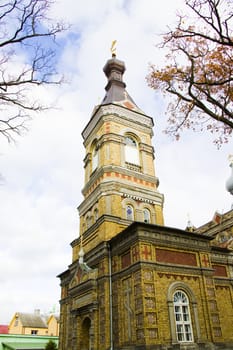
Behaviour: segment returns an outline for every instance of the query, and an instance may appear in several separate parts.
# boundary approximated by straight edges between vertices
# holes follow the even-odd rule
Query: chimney
[[[39,316],[40,314],[40,309],[35,309],[34,312],[35,315]]]

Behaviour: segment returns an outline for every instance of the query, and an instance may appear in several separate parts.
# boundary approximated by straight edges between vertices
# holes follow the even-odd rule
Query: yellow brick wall
[[[95,231],[90,234],[89,234],[87,238],[84,237],[82,240],[82,245],[85,253],[89,252],[89,251],[97,246],[100,242],[107,241],[113,237],[118,233],[122,231],[125,227],[122,226],[122,224],[119,224],[106,220],[99,225],[98,230]],[[80,243],[75,245],[74,246],[72,252],[72,260],[73,262],[79,259]]]
[[[180,280],[190,288],[194,294],[198,304],[198,314],[202,341],[212,341],[210,328],[207,324],[209,321],[207,315],[207,311],[203,295],[201,291],[203,282],[201,277],[183,274],[175,275],[164,273],[162,277],[155,271],[150,270],[142,270],[141,275],[142,277],[139,285],[142,293],[142,308],[137,308],[137,296],[135,296],[134,291],[137,286],[134,276],[128,276],[131,280],[132,297],[131,306],[133,309],[132,322],[135,323],[132,327],[132,337],[131,341],[141,344],[146,343],[147,345],[156,344],[168,344],[171,340],[171,329],[169,315],[168,311],[167,292],[171,284]],[[120,326],[127,323],[124,318],[125,317],[124,304],[124,292],[121,284],[121,288],[117,292],[120,297],[118,303],[119,336],[120,346],[123,346],[127,340],[127,333]],[[194,338],[197,340],[197,330],[195,327],[194,316],[192,307],[190,307],[193,329]],[[137,324],[137,320],[141,313],[143,313],[143,326],[140,328]],[[152,271],[153,279],[149,281],[143,276],[149,273],[147,271]],[[146,291],[145,286],[148,284],[153,285],[154,293]],[[154,319],[154,324],[151,323],[150,315],[153,315]],[[151,307],[146,302],[152,302]],[[142,333],[142,337],[140,337],[140,331],[144,332]],[[116,282],[113,286],[117,286]],[[133,329],[138,330],[133,332]],[[126,279],[127,275],[123,278]]]
[[[145,173],[151,175],[151,176],[155,176],[155,170],[153,158],[151,154],[145,153],[144,152],[143,157],[144,168]]]
[[[219,319],[221,327],[223,340],[224,339],[228,339],[232,341],[233,341],[233,333],[232,329],[233,323],[233,295],[232,286],[228,285],[216,285],[216,295],[217,305],[219,312]]]
[[[156,205],[155,207],[156,219],[156,224],[160,225],[164,225],[164,222],[163,209],[161,206]]]
[[[128,322],[125,307],[125,301],[124,280],[130,279],[131,296],[132,322],[136,323],[131,327],[137,331],[132,334],[131,342],[135,341],[139,344],[169,344],[171,340],[171,327],[168,306],[168,292],[171,286],[178,282],[179,288],[183,289],[189,298],[194,340],[204,342],[222,342],[227,339],[232,341],[232,298],[230,286],[218,287],[215,295],[215,288],[213,276],[208,274],[199,275],[196,270],[196,267],[189,267],[189,272],[184,273],[181,268],[177,266],[177,272],[165,266],[164,270],[160,267],[158,270],[153,267],[149,268],[142,268],[142,270],[130,275],[123,274],[121,280],[113,282],[113,300],[116,305],[114,311],[117,314],[115,327],[118,327],[118,336],[119,346],[124,346],[130,340],[127,339],[126,324]],[[126,250],[124,254],[113,257],[113,273],[124,269],[131,264],[123,266],[123,257],[129,254],[128,261],[134,263],[143,258],[143,260],[156,261],[156,247],[151,244],[141,242],[133,245],[130,250]],[[178,251],[182,254],[190,253],[193,260],[195,257],[198,267],[208,263],[209,254],[201,252],[188,252],[184,249]],[[197,307],[197,313],[194,312]]]
[[[68,303],[63,303],[61,304],[60,315],[60,325],[59,344],[59,349],[63,349],[61,350],[67,349],[68,336],[68,332],[69,326],[68,319],[67,315],[69,314],[69,308]]]
[[[167,292],[169,287],[172,283],[180,280],[188,286],[193,292],[197,301],[198,312],[200,328],[201,332],[201,339],[204,341],[211,340],[211,335],[208,330],[208,327],[206,327],[206,323],[208,323],[208,318],[207,309],[205,304],[205,300],[202,292],[203,285],[201,277],[196,280],[196,276],[180,274],[175,276],[168,273],[164,273],[163,277],[156,276],[156,287],[157,295],[156,293],[158,316],[159,331],[160,337],[160,341],[166,340],[166,342],[169,342],[171,334],[170,333],[170,322],[168,313],[167,298]],[[197,330],[195,329],[194,316],[192,308],[190,307],[193,328],[194,338],[198,339],[197,338]]]

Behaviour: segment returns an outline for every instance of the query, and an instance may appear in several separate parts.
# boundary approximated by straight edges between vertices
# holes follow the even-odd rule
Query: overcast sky
[[[66,76],[68,83],[61,87],[50,87],[40,92],[46,99],[56,101],[56,109],[37,117],[31,122],[28,133],[18,139],[16,144],[9,144],[4,140],[0,140],[0,172],[4,177],[0,190],[0,225],[1,229],[0,242],[0,324],[8,323],[16,312],[33,312],[35,308],[47,313],[58,307],[60,294],[59,279],[55,277],[65,270],[71,262],[71,251],[70,242],[79,235],[79,220],[76,208],[82,201],[81,191],[84,184],[83,159],[85,154],[81,134],[91,115],[93,108],[104,98],[106,81],[102,68],[111,56],[110,49],[112,40],[117,39],[117,57],[125,62],[127,71],[124,75],[127,90],[138,106],[148,115],[154,118],[155,125],[153,143],[155,150],[155,169],[160,181],[159,191],[165,195],[164,214],[166,226],[185,228],[189,218],[196,227],[212,219],[215,211],[225,212],[230,210],[233,199],[225,190],[225,183],[230,174],[228,155],[233,152],[231,142],[217,150],[208,134],[184,133],[180,141],[173,141],[163,133],[166,118],[165,114],[167,101],[148,87],[145,80],[149,62],[164,63],[163,51],[156,48],[156,43],[162,39],[157,36],[175,21],[175,12],[184,4],[182,0],[165,0],[161,1],[149,0],[61,0],[56,2],[52,11],[52,17],[63,18],[72,24],[71,28],[63,37],[58,68]]]

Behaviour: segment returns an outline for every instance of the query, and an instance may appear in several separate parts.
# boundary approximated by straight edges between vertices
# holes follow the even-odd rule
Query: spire
[[[112,58],[108,60],[103,69],[104,72],[108,80],[107,84],[105,88],[106,94],[101,104],[104,105],[112,103],[117,104],[130,109],[135,110],[141,113],[143,113],[137,106],[126,90],[126,85],[123,80],[123,75],[126,69],[124,62],[116,58],[116,52],[114,46],[112,50]]]
[[[194,232],[196,228],[195,227],[192,223],[191,219],[190,218],[188,213],[188,220],[187,225],[185,229],[185,230],[190,232]]]

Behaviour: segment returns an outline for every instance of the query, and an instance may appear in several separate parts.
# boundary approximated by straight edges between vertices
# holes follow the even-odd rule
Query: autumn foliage
[[[166,57],[167,66],[160,68],[152,64],[147,79],[149,86],[156,90],[161,90],[172,97],[168,106],[168,125],[166,132],[179,139],[181,131],[186,128],[196,131],[208,130],[215,135],[215,143],[219,146],[223,143],[227,142],[233,130],[233,21],[232,2],[227,0],[187,0],[186,4],[194,16],[178,15],[177,27],[164,35],[161,47],[168,50]]]

